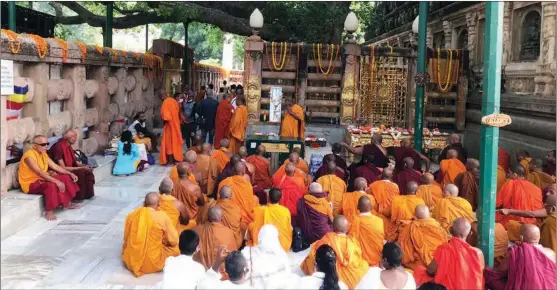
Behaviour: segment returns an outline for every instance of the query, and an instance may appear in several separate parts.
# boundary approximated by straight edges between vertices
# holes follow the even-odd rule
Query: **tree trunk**
[[[190,73],[191,63],[192,59],[190,59],[190,56],[188,44],[188,34],[189,22],[185,22],[183,23],[184,31],[184,39],[185,43],[184,48],[184,57],[182,61],[182,92],[187,93],[188,86],[189,88],[191,84],[190,76],[192,74]]]

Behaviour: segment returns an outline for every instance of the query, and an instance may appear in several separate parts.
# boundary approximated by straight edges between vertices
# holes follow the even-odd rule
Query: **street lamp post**
[[[417,73],[415,78],[416,86],[415,111],[414,138],[414,147],[418,152],[422,152],[423,148],[422,146],[423,136],[423,115],[424,97],[425,87],[429,82],[430,77],[425,70],[426,62],[426,47],[427,25],[428,7],[429,3],[426,1],[420,1],[419,6],[419,15],[414,22],[412,28],[413,28],[413,32],[418,34],[418,45],[417,68]]]

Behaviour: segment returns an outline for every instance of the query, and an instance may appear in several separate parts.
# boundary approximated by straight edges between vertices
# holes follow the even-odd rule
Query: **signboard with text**
[[[13,61],[9,60],[2,60],[4,59],[0,60],[1,70],[0,78],[1,80],[1,90],[0,94],[3,95],[10,95],[14,94],[14,78],[13,65]]]
[[[483,117],[482,116],[481,122],[484,126],[485,125],[493,127],[503,127],[511,124],[512,122],[511,117],[505,114],[491,114]]]
[[[269,118],[269,122],[281,122],[281,110],[282,98],[283,94],[282,91],[282,87],[271,87],[270,92],[270,97]]]

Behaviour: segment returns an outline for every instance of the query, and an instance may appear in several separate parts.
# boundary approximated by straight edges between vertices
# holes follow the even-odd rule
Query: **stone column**
[[[85,65],[76,65],[74,66],[64,66],[62,72],[63,79],[67,79],[73,81],[73,96],[66,103],[68,107],[64,109],[71,112],[73,121],[70,127],[78,134],[78,148],[82,148],[81,146],[83,137],[84,117],[86,107],[85,98],[85,90],[84,92],[86,77]]]
[[[477,12],[473,11],[475,12],[468,12],[466,15],[466,20],[468,32],[468,41],[469,59],[470,67],[472,68],[475,62],[475,54],[476,56],[475,49],[476,42],[477,28],[477,24],[478,16]]]
[[[431,48],[432,46],[433,48],[433,33],[431,28],[428,24],[426,40],[426,46]]]
[[[504,2],[504,6],[503,29],[503,44],[502,65],[504,66],[510,61],[509,57],[511,50],[512,52],[511,38],[512,24],[511,19],[513,8],[513,2]]]
[[[452,40],[452,23],[449,21],[443,21],[442,23],[445,40],[445,44],[444,45],[445,49],[449,49],[451,48]]]
[[[96,125],[92,127],[89,133],[89,138],[95,138],[99,146],[99,151],[102,151],[108,147],[109,123],[111,121],[109,109],[110,99],[108,85],[109,71],[109,67],[105,66],[98,67],[90,67],[92,79],[96,81],[98,85],[98,90],[95,97],[92,100],[92,106],[97,109],[99,122]]]
[[[261,82],[262,68],[262,56],[264,45],[262,41],[248,39],[245,44],[245,59],[244,63],[245,67],[244,74],[244,94],[246,99],[248,110],[248,119],[249,123],[258,122],[260,117]]]
[[[118,84],[111,106],[113,108],[117,107],[118,109],[116,114],[112,116],[112,122],[110,125],[109,138],[120,135],[123,130],[125,125],[122,121],[126,116],[126,105],[127,94],[125,86],[123,83],[127,75],[127,70],[124,68],[118,68],[115,73],[114,76]],[[116,110],[112,109],[113,113]],[[113,121],[117,120],[117,122]]]
[[[6,167],[6,159],[7,151],[6,153],[7,147],[8,131],[6,115],[6,98],[8,97],[2,95],[0,98],[0,168],[1,172],[0,177],[0,190],[2,198],[6,194],[7,190]]]
[[[47,118],[48,112],[48,107],[47,98],[49,78],[49,65],[46,63],[33,63],[24,65],[22,76],[32,79],[34,86],[34,96],[31,102],[24,105],[22,112],[22,118],[31,117],[35,120],[35,135],[46,135],[49,130],[49,123]]]
[[[539,59],[539,65],[536,70],[536,75],[534,79],[535,85],[535,94],[545,97],[555,97],[555,85],[556,63],[555,54],[556,48],[555,44],[556,42],[555,38],[556,34],[556,2],[542,2],[542,19],[541,23],[542,27],[541,34],[541,51]]]
[[[361,51],[360,46],[355,43],[347,43],[343,45],[344,51],[343,53],[346,60],[346,64],[344,68],[342,83],[341,108],[340,117],[340,121],[342,125],[354,124],[354,119],[356,107],[355,108],[356,101],[359,97],[359,89],[358,85],[359,71],[359,62],[358,62]]]

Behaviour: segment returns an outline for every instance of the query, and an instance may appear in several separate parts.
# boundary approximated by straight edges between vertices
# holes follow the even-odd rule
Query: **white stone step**
[[[6,195],[1,201],[1,207],[0,211],[1,217],[1,241],[20,230],[44,215],[44,203],[42,195],[36,195],[26,194],[19,190],[14,190],[8,191]],[[97,184],[98,183],[112,174],[112,167],[116,157],[110,156],[93,156],[99,166],[94,169],[94,173]]]

